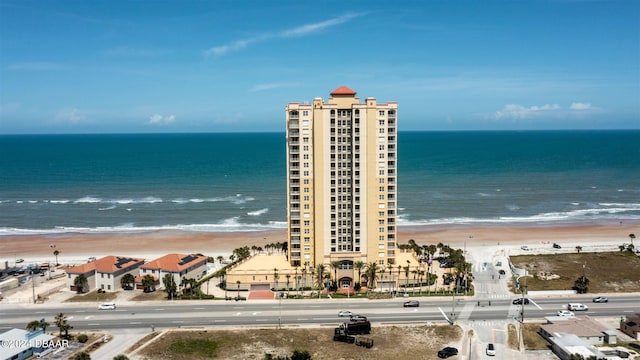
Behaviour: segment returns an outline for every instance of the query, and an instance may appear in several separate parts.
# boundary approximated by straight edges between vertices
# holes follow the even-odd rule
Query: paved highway
[[[94,304],[66,304],[59,306],[36,305],[20,306],[4,306],[0,308],[0,331],[13,327],[24,328],[28,322],[44,318],[54,328],[54,316],[61,312],[66,314],[74,330],[112,330],[116,329],[155,328],[227,326],[249,326],[306,325],[334,326],[344,320],[337,316],[338,310],[350,310],[355,313],[365,315],[374,323],[413,323],[436,322],[447,323],[453,311],[456,322],[474,321],[511,320],[520,318],[521,306],[512,304],[510,299],[486,301],[455,299],[455,309],[451,298],[421,298],[419,308],[402,308],[403,299],[385,300],[290,300],[262,302],[225,302],[219,301],[203,302],[199,301],[189,302],[155,302],[120,306],[115,310],[98,310]],[[591,297],[573,297],[532,299],[532,303],[524,307],[524,319],[541,318],[555,315],[558,310],[565,309],[568,302],[581,302],[590,306],[587,312],[576,312],[576,315],[587,314],[593,317],[619,317],[639,311],[640,296],[622,296],[610,297],[609,303],[591,303]]]

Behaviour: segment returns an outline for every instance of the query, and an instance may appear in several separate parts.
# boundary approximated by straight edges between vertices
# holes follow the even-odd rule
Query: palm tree
[[[306,278],[307,270],[306,265],[302,270],[302,278],[303,286],[302,284],[303,290],[306,286]]]
[[[36,330],[40,329],[40,321],[36,320],[33,320],[26,325],[26,329],[31,332],[35,332]]]
[[[239,294],[240,288],[240,284],[242,283],[238,280],[236,281],[237,287],[237,298],[239,301],[240,297]]]
[[[581,252],[582,248],[582,246],[577,246],[575,247],[578,254]]]
[[[149,292],[154,286],[156,281],[155,280],[153,276],[149,274],[146,274],[142,279],[141,283],[143,287],[145,292]]]
[[[337,289],[337,269],[339,268],[340,264],[340,262],[338,261],[334,261],[330,263],[330,267],[333,269],[334,273],[334,277],[333,281],[335,282]]]
[[[317,283],[316,283],[318,287],[320,292],[322,291],[324,283],[323,282],[324,277],[326,268],[324,264],[320,264],[317,268],[316,275]]]
[[[169,299],[172,299],[177,296],[177,285],[174,278],[172,274],[167,273],[163,278],[163,284],[166,292]]]
[[[274,290],[277,291],[278,289],[278,278],[279,280],[278,269],[276,268],[274,268],[274,281],[275,285],[274,286]]]
[[[630,240],[632,246],[633,244],[633,242],[635,238],[635,234],[631,233],[630,235],[629,233],[629,236]]]
[[[58,250],[54,250],[53,253],[54,257],[55,255],[56,261],[56,266],[60,265],[59,264],[58,261],[58,256],[60,253],[60,251]]]
[[[369,290],[374,288],[375,287],[376,275],[378,270],[378,266],[376,262],[371,262],[367,264],[365,271],[366,276],[368,281],[367,286]]]
[[[59,335],[62,339],[63,338],[68,338],[68,331],[73,328],[73,327],[69,325],[68,320],[65,314],[63,313],[59,313],[55,316],[54,320],[56,325],[59,329]],[[64,337],[63,336],[63,331],[64,333]]]
[[[85,284],[87,283],[87,279],[85,275],[83,274],[79,274],[74,280],[74,287],[76,288],[76,292],[79,293],[84,293]]]
[[[223,260],[224,262],[224,257],[220,255],[216,257],[216,261],[217,259],[219,263],[222,264]]]
[[[130,289],[132,288],[135,281],[135,277],[132,274],[128,273],[124,275],[123,275],[120,282],[123,289]]]
[[[357,281],[359,285],[361,282],[361,272],[364,267],[365,267],[365,263],[361,261],[357,261],[354,263],[354,267],[358,270],[358,276]]]

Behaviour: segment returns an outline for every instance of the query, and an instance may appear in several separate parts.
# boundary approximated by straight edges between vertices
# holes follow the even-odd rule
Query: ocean
[[[286,192],[285,133],[209,133],[202,134],[14,135],[0,135],[0,235],[78,232],[121,232],[169,229],[189,231],[251,231],[286,227]],[[622,131],[580,131],[400,132],[398,136],[398,191],[399,225],[459,225],[490,226],[503,225],[614,224],[640,221],[640,130]]]

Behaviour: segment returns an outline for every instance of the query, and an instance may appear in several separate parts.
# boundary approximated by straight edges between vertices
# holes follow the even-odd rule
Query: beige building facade
[[[312,270],[322,264],[330,271],[330,264],[338,262],[338,286],[343,289],[353,286],[356,275],[354,263],[360,261],[366,264],[374,262],[380,267],[390,267],[396,265],[397,235],[397,116],[398,106],[396,102],[379,103],[375,98],[369,97],[361,102],[353,90],[343,86],[332,91],[328,99],[316,98],[309,104],[292,102],[285,108],[286,128],[288,242],[288,261],[293,268]]]

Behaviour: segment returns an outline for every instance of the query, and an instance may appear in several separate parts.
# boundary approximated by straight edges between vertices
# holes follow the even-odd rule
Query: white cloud
[[[55,122],[66,123],[77,124],[83,122],[87,119],[86,115],[77,108],[73,108],[71,109],[65,109],[58,112],[55,117]]]
[[[596,109],[589,103],[572,103],[570,107],[571,110],[587,110]]]
[[[503,109],[495,112],[487,117],[495,119],[530,119],[544,116],[567,117],[577,116],[580,117],[588,112],[592,112],[602,110],[587,103],[574,102],[567,108],[563,108],[557,104],[547,104],[540,106],[533,105],[535,106],[526,107],[521,105],[513,104],[506,105]]]
[[[164,125],[168,124],[172,122],[177,118],[173,115],[164,116],[159,114],[153,114],[149,119],[149,124],[157,124]]]
[[[501,111],[497,111],[493,114],[493,118],[500,119],[504,118],[519,119],[523,119],[530,118],[538,116],[542,114],[546,114],[560,109],[560,106],[556,104],[546,104],[541,106],[537,106],[525,107],[520,105],[514,104],[507,104]]]
[[[245,48],[250,44],[274,38],[286,38],[299,36],[303,36],[323,30],[346,22],[363,14],[347,14],[342,16],[341,16],[321,22],[303,25],[295,28],[289,29],[276,33],[264,33],[257,36],[235,41],[231,43],[210,48],[203,53],[207,56],[219,57],[233,51],[237,51]]]
[[[269,83],[267,84],[258,84],[254,86],[251,90],[251,91],[255,92],[274,89],[278,88],[289,87],[293,87],[299,85],[295,83]]]

